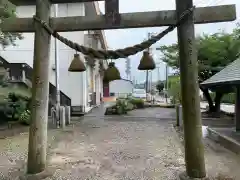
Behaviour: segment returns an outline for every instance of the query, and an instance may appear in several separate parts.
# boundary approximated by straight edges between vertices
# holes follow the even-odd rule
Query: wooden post
[[[185,152],[186,171],[187,175],[191,178],[202,178],[206,176],[204,154],[204,148],[202,140],[202,127],[200,111],[200,99],[199,94],[198,75],[197,60],[197,56],[194,27],[193,15],[192,14],[187,17],[185,22],[178,28],[178,39],[180,62],[181,85],[182,99],[183,112],[184,130]],[[186,10],[193,7],[193,3],[192,0],[176,0],[176,8],[178,18]]]
[[[238,131],[239,133],[240,129],[240,86],[236,86],[236,92],[235,107],[235,117],[236,131]]]
[[[175,106],[176,110],[176,126],[178,126],[179,128],[180,124],[180,116],[179,118],[180,112],[179,114],[180,107],[179,106],[181,105],[178,104]]]
[[[49,81],[49,67],[50,40],[50,36],[39,23],[35,23],[35,30],[34,53],[34,61],[33,66],[34,72],[33,76],[32,97],[31,122],[29,134],[29,140],[28,161],[27,172],[31,174],[39,173],[45,170],[46,160],[47,138],[48,109],[48,105]],[[36,0],[36,16],[49,24],[50,12],[50,2],[47,0]]]
[[[106,23],[112,25],[112,26],[117,25],[121,24],[120,23],[119,5],[119,0],[107,0],[109,1],[105,1],[105,13]]]

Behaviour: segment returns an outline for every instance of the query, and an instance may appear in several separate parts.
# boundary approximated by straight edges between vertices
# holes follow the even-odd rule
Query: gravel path
[[[85,117],[83,120],[73,121],[73,127],[68,127],[63,131],[59,131],[49,130],[49,138],[52,142],[52,146],[49,150],[49,169],[53,169],[56,173],[45,179],[52,180],[68,179],[81,180],[91,179],[98,180],[114,180],[135,179],[140,180],[144,179],[151,180],[158,179],[171,180],[175,180],[179,172],[184,170],[184,162],[178,139],[171,125],[168,121],[141,121],[137,122],[125,121],[121,121],[121,117],[114,118],[114,121],[104,120],[103,117]],[[0,170],[2,173],[2,179],[6,179],[10,175],[12,179],[22,174],[26,159],[26,153],[28,134],[27,133],[17,136],[8,139],[0,140],[2,154],[1,155]]]
[[[170,120],[170,116],[172,116],[172,111],[168,109],[163,110],[155,109],[163,114],[153,115],[154,109],[149,110],[145,109],[139,119],[133,112],[131,116],[136,116],[132,122],[130,118],[118,116],[107,118],[103,116],[94,117],[93,114],[96,115],[102,113],[98,110],[91,115],[73,121],[72,126],[68,126],[65,130],[49,130],[48,136],[49,140],[48,163],[48,168],[50,172],[50,176],[45,178],[45,180],[176,180],[179,173],[185,170],[182,146]],[[16,178],[24,173],[26,161],[26,152],[28,141],[28,133],[24,133],[20,135],[5,139],[0,139],[0,164],[1,180],[20,180]],[[206,144],[206,156],[207,168],[212,175],[216,172],[232,174],[238,179],[240,179],[240,175],[238,171],[239,163],[238,157],[222,148],[216,146],[210,143]],[[143,116],[147,114],[152,114],[150,118]],[[163,117],[162,121],[159,117]]]
[[[71,179],[82,179],[121,180],[127,179],[146,180],[154,179],[175,180],[178,173],[184,169],[184,162],[179,142],[174,134],[174,130],[168,122],[159,122],[155,121],[147,122],[130,122],[104,121],[100,119],[96,122],[95,118],[88,117],[84,119],[84,122],[78,123],[75,124],[74,131],[69,131],[63,135],[65,139],[69,139],[58,144],[56,148],[52,151],[51,164],[61,169],[50,179],[58,179],[59,176]],[[65,170],[62,170],[63,163]]]

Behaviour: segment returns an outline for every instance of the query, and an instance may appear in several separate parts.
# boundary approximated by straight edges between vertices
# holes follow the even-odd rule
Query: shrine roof
[[[238,59],[231,63],[222,70],[217,73],[211,77],[200,84],[200,86],[207,88],[209,88],[219,86],[219,87],[222,86],[236,85],[240,85],[240,58],[238,58]]]

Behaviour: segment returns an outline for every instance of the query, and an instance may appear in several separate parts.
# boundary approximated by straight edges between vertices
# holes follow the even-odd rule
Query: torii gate
[[[194,178],[201,178],[206,176],[204,158],[204,150],[202,140],[200,109],[199,89],[197,75],[197,54],[195,45],[194,24],[212,23],[217,22],[232,21],[236,19],[236,10],[235,5],[225,5],[221,6],[196,8],[194,14],[190,14],[178,28],[178,36],[180,59],[180,67],[183,105],[185,144],[185,151],[186,171],[188,176]],[[131,28],[146,27],[151,27],[175,25],[180,16],[184,12],[188,9],[192,8],[193,4],[192,0],[176,0],[176,11],[172,10],[166,11],[145,12],[129,13],[119,14],[119,4],[118,0],[105,0],[105,15],[100,15],[96,17],[66,17],[50,18],[50,8],[51,4],[85,2],[95,1],[93,0],[9,0],[16,5],[31,5],[36,4],[36,17],[41,20],[46,22],[53,30],[58,32],[109,29]],[[40,23],[34,23],[33,18],[18,18],[3,22],[2,27],[2,31],[9,32],[35,32],[34,55],[34,63],[33,67],[34,71],[32,94],[33,99],[32,116],[32,122],[30,127],[29,142],[28,165],[28,173],[37,173],[45,170],[46,160],[47,134],[47,121],[49,74],[48,76],[49,62],[50,40],[50,34],[44,29]]]

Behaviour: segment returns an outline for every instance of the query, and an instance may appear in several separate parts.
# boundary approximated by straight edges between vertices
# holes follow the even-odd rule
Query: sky
[[[105,33],[109,49],[115,49],[122,48],[134,45],[139,43],[147,39],[148,33],[159,33],[167,27],[160,27],[158,28],[145,28],[127,29],[109,30],[105,30]],[[231,32],[233,28],[235,28],[237,22],[240,22],[240,0],[194,0],[194,4],[196,7],[213,6],[217,5],[234,4],[236,5],[237,15],[237,20],[230,22],[195,25],[195,34],[197,35],[205,33],[212,34],[223,30],[227,32]],[[168,10],[175,10],[175,0],[168,0],[163,2],[165,3],[160,3],[160,0],[119,0],[120,13],[135,12],[155,11]],[[164,45],[169,45],[177,42],[177,36],[176,29],[163,38],[158,42],[152,46],[151,45],[153,57],[159,68],[160,74],[160,79],[163,80],[165,79],[165,72],[166,67],[164,63],[160,60],[162,56],[160,52],[154,49],[157,47]],[[138,82],[145,82],[146,73],[137,69],[139,63],[142,56],[141,52],[137,54],[129,57],[130,58],[132,79],[134,79]],[[120,71],[122,78],[126,78],[125,67],[125,59],[119,59],[115,61],[117,66]],[[158,69],[154,69],[152,73],[152,80],[157,82],[158,78]],[[100,8],[102,12],[105,12],[104,7],[104,2],[99,2]],[[170,68],[169,73],[173,72]]]

